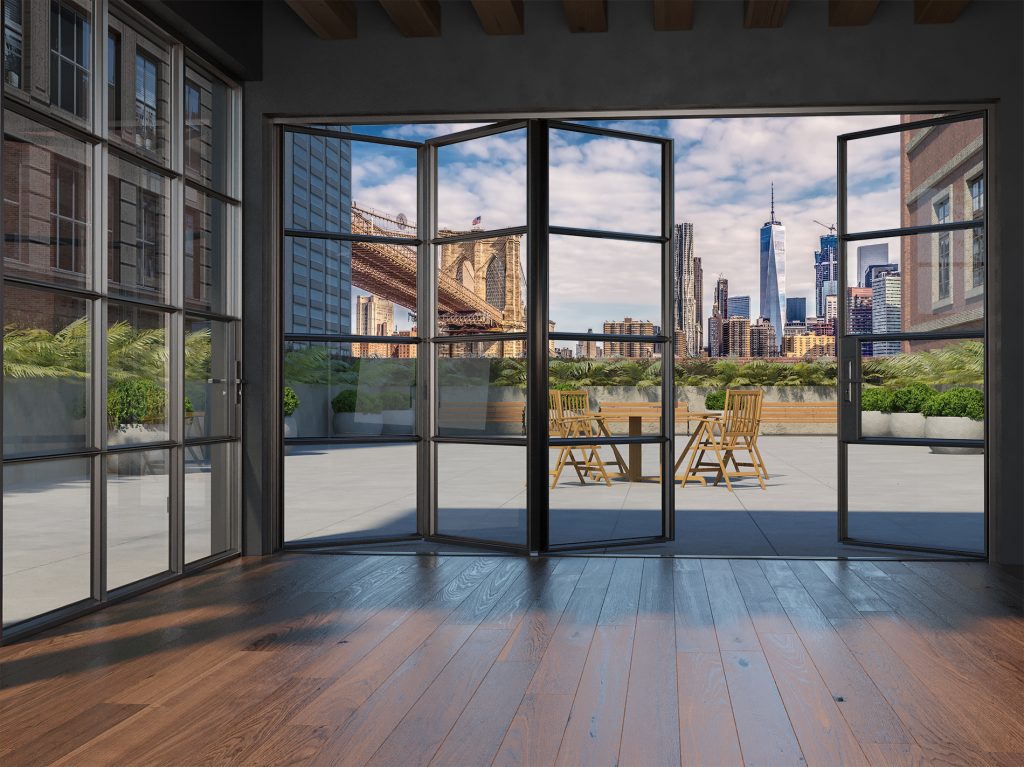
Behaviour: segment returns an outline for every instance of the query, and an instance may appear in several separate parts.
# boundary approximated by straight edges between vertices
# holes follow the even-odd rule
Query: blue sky
[[[749,294],[756,313],[758,301],[759,228],[769,218],[770,184],[775,183],[776,215],[787,228],[786,295],[807,297],[813,311],[813,253],[826,230],[815,219],[831,225],[836,219],[836,135],[899,122],[896,115],[858,116],[670,119],[600,122],[603,126],[675,139],[675,221],[694,223],[695,254],[704,260],[704,315],[708,316],[718,274],[728,277],[732,295]],[[660,162],[658,145],[553,130],[551,138],[551,224],[655,234],[659,226]],[[560,331],[600,330],[604,320],[628,316],[658,322],[657,247],[582,238],[562,238],[552,243],[550,313]],[[466,230],[478,214],[486,229],[525,224],[526,144],[524,131],[515,131],[445,147],[439,153],[439,217],[441,225]],[[898,135],[852,142],[850,150],[850,230],[882,229],[898,223],[899,161]],[[416,218],[415,150],[353,142],[353,198],[361,205]],[[356,131],[418,141],[473,126],[466,124],[358,127]],[[890,245],[891,258],[896,259],[896,243]]]

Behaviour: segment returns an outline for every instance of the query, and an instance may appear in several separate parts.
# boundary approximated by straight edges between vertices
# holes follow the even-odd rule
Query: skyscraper
[[[644,358],[653,356],[655,344],[642,342],[628,341],[604,341],[604,357]],[[623,321],[604,321],[603,326],[603,333],[610,335],[656,335],[656,327],[652,322],[637,320],[626,316]]]
[[[783,334],[783,317],[785,310],[785,227],[776,219],[774,207],[774,188],[772,184],[771,218],[760,229],[760,289],[759,302],[760,314],[768,319],[775,329],[775,338],[780,339]]]
[[[902,328],[902,277],[899,271],[883,273],[875,277],[872,287],[872,333],[898,333]],[[888,356],[898,354],[902,351],[902,344],[898,341],[875,341],[872,346],[872,355],[877,356]]]
[[[586,359],[595,359],[599,356],[597,342],[592,340],[584,340],[577,343],[576,357]],[[587,333],[593,333],[592,328],[588,328]]]
[[[864,287],[872,289],[874,280],[883,274],[893,272],[899,272],[900,268],[898,264],[887,263],[887,264],[870,265],[866,267],[864,275]]]
[[[861,246],[857,247],[857,273],[858,287],[872,287],[867,283],[866,272],[870,266],[885,265],[889,264],[888,247],[888,243],[880,243]]]
[[[767,318],[761,317],[750,328],[750,357],[772,357],[777,355],[779,346],[774,327]]]
[[[695,287],[696,281],[695,268],[693,224],[688,222],[675,225],[673,242],[674,290],[674,319],[675,329],[684,331],[686,339],[686,356],[696,356],[699,350],[700,324],[702,320],[698,312],[698,303],[696,299]]]
[[[731,316],[724,322],[723,339],[723,356],[749,357],[751,349],[751,329],[749,319],[737,316]]]
[[[837,235],[831,232],[820,237],[819,250],[814,252],[815,280],[815,308],[816,314],[819,318],[824,315],[824,296],[837,293],[838,279],[838,258]]]
[[[786,299],[786,323],[797,322],[803,323],[806,322],[806,297],[791,297]]]
[[[740,317],[749,320],[750,316],[750,299],[749,295],[742,295],[728,297],[727,302],[727,309],[722,318]]]
[[[708,352],[710,357],[719,357],[723,355],[723,347],[724,333],[723,318],[720,313],[719,303],[715,302],[712,309],[712,313],[708,320]]]
[[[693,356],[699,356],[704,346],[703,327],[703,277],[702,258],[695,256],[694,261],[693,298],[695,319],[694,324],[695,338],[693,344]]]
[[[728,303],[729,300],[728,295],[729,291],[728,286],[728,281],[724,276],[720,274],[717,281],[714,297],[714,304],[717,304],[721,317],[724,319],[728,317],[729,310]]]
[[[849,287],[847,301],[847,322],[846,333],[857,335],[870,334],[872,330],[873,319],[872,310],[872,289],[863,287]],[[872,356],[871,342],[861,342],[861,355],[866,356]]]

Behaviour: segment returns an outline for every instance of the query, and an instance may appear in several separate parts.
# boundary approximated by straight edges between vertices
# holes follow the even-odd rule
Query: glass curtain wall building
[[[239,205],[239,89],[121,3],[5,0],[3,231],[3,635],[12,636],[166,579],[238,549],[237,517]]]

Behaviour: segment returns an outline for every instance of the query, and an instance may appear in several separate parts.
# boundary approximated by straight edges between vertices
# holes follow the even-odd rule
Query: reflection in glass
[[[526,545],[526,449],[518,446],[437,444],[437,532],[442,535],[453,535],[519,545]]]
[[[112,590],[150,576],[165,572],[169,569],[170,511],[169,450],[149,450],[118,453],[107,455],[106,519],[107,529],[107,589]]]
[[[657,536],[662,535],[662,525],[659,445],[635,445],[603,446],[575,445],[571,447],[550,448],[549,471],[550,543],[554,545]],[[631,468],[647,480],[632,482],[621,474]]]
[[[353,332],[352,311],[353,243],[301,238],[285,238],[285,282],[284,291],[285,333],[312,333],[349,334]],[[409,266],[412,276],[413,293],[415,289],[415,252],[413,248]]]
[[[231,530],[233,495],[233,444],[223,443],[208,445],[193,445],[185,448],[184,502],[185,528],[184,550],[186,564],[230,549],[233,545]]]
[[[289,541],[307,541],[320,538],[375,537],[416,533],[416,446],[412,444],[336,445],[292,445],[285,455],[285,487],[284,540]]]
[[[660,235],[662,230],[661,199],[661,145],[651,142],[593,135],[553,129],[550,133],[550,225],[654,235]]]
[[[500,342],[487,341],[436,345],[438,406],[437,434],[441,436],[499,436],[522,437],[525,433],[525,417],[527,374],[524,339]]]
[[[3,466],[3,625],[16,623],[91,596],[91,472],[89,459],[66,459],[13,464]]]
[[[550,277],[549,283],[550,315],[559,332],[584,332],[592,330],[602,332],[605,323],[619,321],[625,317],[640,318],[656,325],[661,325],[661,270],[662,248],[656,244],[553,235],[549,239]]]
[[[107,411],[108,445],[115,446],[168,440],[168,343],[167,336],[168,314],[131,305],[111,302],[108,306],[107,379]]]
[[[285,416],[286,437],[377,436],[384,434],[410,435],[415,433],[415,397],[416,362],[415,355],[416,345],[400,344],[325,343],[288,342],[285,347],[284,374],[286,391]],[[296,399],[289,402],[289,390]]]
[[[438,330],[440,335],[460,335],[487,332],[524,333],[527,327],[526,304],[526,244],[524,235],[508,235],[440,245],[437,274]]]
[[[442,237],[474,230],[493,230],[526,225],[526,130],[519,129],[438,147],[437,193],[438,235]]]
[[[90,213],[91,183],[90,148],[85,144],[36,123],[16,113],[7,111],[5,115],[3,204],[4,208],[4,246],[5,271],[10,276],[20,276],[79,287],[89,287],[91,274]]]
[[[222,82],[191,67],[186,67],[185,73],[183,118],[184,162],[186,176],[224,194],[234,194],[232,174],[232,108],[229,88]]]
[[[185,415],[185,440],[232,435],[234,404],[235,353],[232,323],[187,316],[184,323]]]
[[[184,226],[184,298],[186,306],[211,312],[228,313],[229,287],[229,268],[227,263],[228,243],[228,206],[220,200],[200,192],[191,187],[185,188]]]
[[[7,0],[3,5],[3,19],[4,33],[3,48],[4,54],[3,67],[5,84],[17,88],[23,88],[24,38],[24,13],[21,0]]]
[[[972,220],[974,212],[971,203],[970,184],[984,173],[983,119],[971,119],[877,136],[852,140],[847,143],[847,180],[848,232],[862,232],[937,224]],[[924,119],[930,115],[902,115],[902,123]]]
[[[59,293],[8,284],[4,286],[4,429],[4,456],[12,456],[82,449],[89,445],[90,335],[87,300]]]
[[[352,140],[291,132],[286,132],[284,146],[284,160],[283,193],[286,203],[283,211],[285,228],[316,232],[349,232],[353,229],[352,164]],[[344,126],[335,126],[331,128],[342,134],[348,131]]]
[[[108,233],[108,280],[110,293],[146,298],[155,302],[166,302],[167,276],[169,270],[168,193],[169,182],[164,177],[112,156],[109,160],[107,229]]]
[[[83,120],[89,119],[91,54],[91,32],[90,15],[75,4],[58,0],[52,0],[50,18],[50,54],[49,58],[50,104]]]
[[[984,456],[979,450],[956,454],[941,452],[942,448],[853,444],[848,447],[849,535],[857,539],[875,542],[956,550],[980,553],[984,551]]]

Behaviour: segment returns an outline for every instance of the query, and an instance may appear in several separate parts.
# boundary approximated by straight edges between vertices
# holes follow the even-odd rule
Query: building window
[[[22,88],[23,44],[23,13],[21,0],[4,0],[3,6],[4,20],[4,60],[5,82],[9,85],[18,88]]]
[[[192,81],[186,79],[184,96],[185,136],[184,134],[186,168],[197,174],[201,174],[201,94],[199,87]]]
[[[84,275],[87,271],[86,257],[88,240],[88,223],[86,174],[84,166],[64,159],[58,159],[54,162],[51,225],[51,233],[53,245],[53,267],[59,270]]]
[[[950,232],[939,232],[938,237],[938,253],[937,270],[938,300],[944,300],[950,297],[951,270],[950,253]],[[950,205],[948,196],[934,205],[935,211],[936,223],[941,224],[948,223],[950,215]]]
[[[83,119],[88,119],[89,115],[90,25],[89,20],[75,9],[54,0],[51,6],[50,104]]]
[[[157,144],[157,63],[143,54],[136,54],[135,88],[135,119],[136,123],[135,138],[137,146],[148,151],[156,151]]]
[[[158,195],[140,189],[140,199],[138,209],[137,232],[137,249],[141,270],[139,281],[140,286],[156,290],[160,290],[162,273],[160,248],[161,244],[160,229],[160,199]]]
[[[984,206],[984,176],[979,176],[969,182],[969,189],[972,207],[972,212],[976,217],[983,212]]]
[[[985,252],[984,231],[981,229],[974,229],[972,235],[972,287],[978,287],[984,284],[985,280]]]
[[[108,95],[108,130],[113,133],[119,133],[121,126],[121,96],[120,57],[121,53],[120,44],[120,36],[115,32],[111,31],[108,35],[107,48],[107,71],[106,75]]]

